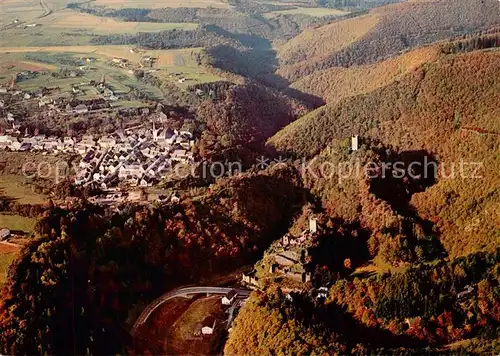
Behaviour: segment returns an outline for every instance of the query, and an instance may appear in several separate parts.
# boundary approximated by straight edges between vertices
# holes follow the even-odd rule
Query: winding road
[[[131,335],[134,336],[138,328],[145,323],[153,311],[169,300],[178,297],[189,298],[190,295],[202,294],[217,295],[225,295],[232,290],[237,291],[237,299],[246,299],[252,291],[244,289],[221,287],[185,287],[174,290],[159,297],[145,308],[136,321],[131,331]]]

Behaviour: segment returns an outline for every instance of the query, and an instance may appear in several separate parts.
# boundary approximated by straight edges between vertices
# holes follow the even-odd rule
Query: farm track
[[[13,28],[17,26],[20,26],[27,23],[37,19],[40,19],[48,16],[54,12],[47,6],[45,0],[39,0],[39,3],[43,11],[43,13],[39,16],[35,17],[33,20],[20,22],[16,23],[13,23],[3,26],[0,30],[1,31],[7,30]]]
[[[44,13],[40,16],[37,18],[43,18],[51,14],[52,14],[53,11],[50,9],[49,8],[45,2],[45,0],[41,0],[39,1],[40,5],[44,11]]]

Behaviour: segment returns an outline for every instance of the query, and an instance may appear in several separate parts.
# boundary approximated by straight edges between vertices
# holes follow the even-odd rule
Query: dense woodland
[[[490,153],[499,150],[500,141],[497,134],[500,130],[497,119],[498,113],[498,82],[496,74],[499,69],[498,52],[473,52],[468,54],[454,55],[409,74],[402,80],[366,95],[346,99],[337,104],[333,103],[319,109],[296,121],[273,137],[269,143],[279,150],[299,157],[307,156],[312,158],[322,150],[327,149],[323,154],[334,163],[344,159],[335,152],[342,152],[348,144],[344,141],[354,134],[359,135],[367,141],[366,148],[370,148],[372,140],[378,141],[386,147],[394,147],[397,152],[423,151],[438,157],[438,181],[424,192],[416,192],[410,202],[423,219],[432,221],[442,234],[440,239],[448,253],[459,255],[497,247],[498,236],[497,219],[488,212],[499,203],[498,159]],[[347,180],[339,186],[335,180],[313,179],[309,183],[314,192],[322,197],[324,206],[333,214],[348,220],[359,219],[357,200],[352,200],[352,194],[359,194],[360,190],[355,180]],[[453,174],[460,175],[460,160],[470,162],[482,162],[481,179],[472,179],[472,166],[463,169],[463,178],[447,179]],[[473,129],[489,130],[493,134],[481,134]],[[351,157],[355,159],[362,152]],[[474,239],[469,237],[473,231]]]
[[[500,249],[490,254],[477,254],[432,265],[423,265],[411,268],[406,271],[350,280],[341,279],[332,286],[326,303],[312,303],[305,294],[290,293],[291,299],[285,298],[283,292],[275,289],[254,293],[236,319],[225,348],[225,354],[255,354],[289,352],[300,354],[320,354],[324,353],[345,354],[421,354],[421,350],[433,354],[455,354],[441,346],[467,338],[476,337],[478,341],[470,344],[464,343],[454,353],[482,352],[487,353],[498,352],[499,343],[494,340],[498,337],[500,322],[500,307],[498,299],[500,276]]]
[[[9,282],[4,286],[0,308],[1,352],[7,354],[27,353],[31,354],[46,353],[60,355],[93,353],[104,354],[123,352],[130,343],[124,330],[129,311],[137,303],[150,301],[164,291],[180,284],[188,284],[204,276],[252,261],[260,250],[286,229],[287,223],[304,199],[297,171],[281,167],[263,174],[249,174],[238,179],[220,181],[204,199],[193,202],[187,200],[179,205],[153,208],[126,206],[114,214],[93,206],[77,204],[68,210],[53,209],[47,212],[36,228],[35,238],[26,247],[11,267]]]
[[[425,44],[487,29],[498,24],[498,3],[493,0],[487,0],[477,3],[465,0],[441,1],[435,3],[425,2],[412,2],[397,4],[376,9],[363,18],[366,25],[358,29],[352,27],[359,23],[355,20],[346,20],[333,25],[328,31],[319,32],[315,37],[303,34],[293,40],[299,45],[292,47],[286,47],[280,54],[280,60],[284,67],[280,69],[280,74],[293,81],[305,75],[336,66],[345,67],[373,63],[395,55],[410,48]],[[324,45],[325,41],[335,41],[346,39],[346,41],[333,48]]]
[[[227,150],[238,151],[238,147],[261,145],[271,136],[283,127],[308,111],[308,103],[294,99],[277,91],[255,83],[248,83],[244,85],[234,85],[227,90],[224,97],[218,100],[206,100],[198,107],[197,115],[206,124],[199,147],[201,157],[208,157]]]

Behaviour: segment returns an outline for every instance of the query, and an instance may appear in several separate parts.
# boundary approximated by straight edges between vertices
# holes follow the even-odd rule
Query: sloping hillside
[[[366,95],[348,98],[336,104],[330,104],[311,113],[291,124],[270,139],[269,143],[278,149],[299,156],[313,157],[328,146],[337,150],[347,147],[346,139],[355,134],[359,135],[367,142],[379,142],[385,147],[392,147],[398,152],[426,152],[437,157],[439,168],[437,183],[423,192],[413,195],[411,203],[421,217],[430,220],[441,231],[441,241],[449,254],[457,255],[498,246],[500,218],[497,213],[500,201],[500,157],[494,153],[500,151],[500,77],[500,52],[493,50],[446,56],[411,73],[400,80]],[[361,207],[354,197],[359,194],[359,188],[352,184],[343,188],[325,179],[317,179],[309,183],[315,194],[322,198],[324,204],[343,208],[334,209],[341,218],[357,219]],[[481,169],[474,173],[475,167],[471,162],[481,163]],[[473,175],[482,176],[476,179]]]
[[[282,66],[279,71],[280,75],[292,81],[320,70],[337,66],[349,67],[353,65],[368,64],[393,56],[406,49],[448,38],[473,32],[491,27],[500,23],[500,3],[495,0],[472,1],[468,0],[439,0],[430,2],[411,2],[395,4],[372,10],[369,15],[362,18],[346,20],[314,30],[310,30],[298,36],[280,50],[279,55]],[[334,45],[330,45],[332,35],[336,38]],[[306,62],[304,55],[312,54]],[[296,50],[289,50],[292,45],[296,45]]]
[[[367,65],[355,66],[347,68],[343,67],[336,67],[316,72],[297,81],[292,85],[293,88],[322,98],[328,103],[337,102],[347,97],[368,93],[374,90],[385,86],[397,80],[401,79],[406,75],[415,70],[423,64],[434,61],[440,54],[441,50],[438,46],[430,46],[417,49],[396,57],[378,63]]]

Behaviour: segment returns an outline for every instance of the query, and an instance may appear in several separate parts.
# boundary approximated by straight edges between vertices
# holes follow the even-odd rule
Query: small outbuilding
[[[236,298],[237,297],[237,293],[234,289],[230,291],[221,299],[223,305],[231,305]]]

